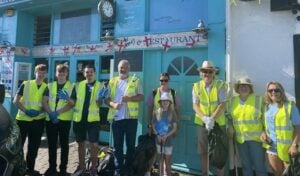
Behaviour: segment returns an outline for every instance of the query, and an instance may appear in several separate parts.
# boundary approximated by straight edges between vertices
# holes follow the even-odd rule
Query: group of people
[[[79,164],[77,169],[72,175],[76,176],[83,174],[97,175],[98,149],[99,132],[101,115],[98,110],[103,101],[109,106],[110,110],[107,118],[112,121],[114,144],[116,151],[117,164],[116,175],[125,174],[134,152],[137,127],[137,122],[139,107],[139,102],[143,100],[143,92],[138,78],[129,76],[130,65],[127,60],[121,60],[118,65],[118,69],[119,75],[110,80],[108,88],[101,82],[95,80],[95,67],[92,65],[86,65],[83,72],[85,80],[80,82],[75,85],[68,81],[68,76],[69,70],[67,65],[59,63],[56,67],[56,81],[46,84],[44,81],[47,71],[46,65],[40,64],[35,67],[35,79],[23,82],[19,88],[14,99],[14,103],[18,109],[16,120],[19,127],[23,146],[27,138],[26,171],[26,175],[42,175],[34,169],[39,146],[41,142],[41,139],[45,126],[47,135],[49,152],[49,167],[44,174],[45,176],[58,175],[68,175],[67,169],[69,150],[69,139],[71,124],[73,121],[73,129],[78,147],[78,156]],[[89,144],[90,152],[91,168],[86,168],[85,160],[86,148],[86,140]],[[59,172],[57,170],[57,153],[58,139],[61,149]],[[126,139],[127,155],[124,164],[123,151],[124,136]]]
[[[250,79],[242,77],[234,85],[234,90],[237,95],[232,97],[228,97],[226,84],[222,81],[215,79],[215,75],[217,70],[210,61],[204,61],[202,65],[199,69],[202,80],[193,86],[193,108],[196,113],[195,123],[198,125],[198,136],[199,152],[201,156],[202,175],[209,175],[208,162],[208,148],[207,133],[214,128],[215,122],[226,132],[228,132],[229,137],[233,137],[236,144],[238,153],[241,161],[243,174],[245,176],[252,176],[254,171],[257,176],[266,176],[267,172],[265,159],[267,154],[268,163],[275,176],[282,176],[289,164],[289,157],[295,157],[298,153],[298,149],[300,130],[300,116],[298,110],[293,101],[289,101],[286,96],[283,86],[278,82],[272,81],[267,84],[264,97],[258,95],[254,93],[254,89]],[[224,175],[224,169],[218,169],[218,176]],[[225,131],[227,126],[229,131]]]
[[[98,147],[99,131],[101,114],[99,112],[99,108],[104,102],[109,108],[107,119],[111,122],[115,155],[117,162],[115,175],[128,175],[128,171],[134,155],[140,102],[144,100],[143,90],[139,78],[134,75],[130,76],[130,63],[126,60],[121,60],[118,64],[118,76],[111,78],[107,86],[95,79],[95,67],[91,65],[86,65],[83,72],[86,79],[74,85],[68,81],[69,66],[60,63],[56,67],[56,81],[46,84],[44,81],[47,71],[46,65],[40,64],[35,67],[35,79],[23,82],[19,88],[13,102],[18,108],[16,119],[20,132],[23,146],[27,138],[26,175],[41,175],[34,168],[38,150],[45,125],[47,135],[49,151],[49,169],[43,174],[47,176],[56,175],[67,175],[67,169],[69,150],[69,134],[72,122],[76,141],[78,145],[78,156],[79,164],[76,170],[72,175],[80,175],[89,172],[90,175],[97,175]],[[265,152],[267,153],[269,164],[275,176],[281,176],[287,166],[290,156],[295,156],[298,152],[300,116],[297,108],[293,102],[288,100],[281,84],[277,82],[268,82],[266,89],[265,97],[256,95],[250,79],[241,77],[235,84],[234,89],[237,95],[232,97],[228,97],[227,84],[223,81],[216,79],[217,70],[210,61],[204,61],[198,70],[201,80],[193,84],[192,95],[192,100],[198,137],[197,142],[201,165],[202,175],[209,175],[208,134],[214,127],[217,122],[223,131],[235,139],[243,170],[243,176],[253,176],[253,170],[260,176],[268,175],[265,165]],[[151,92],[147,100],[148,113],[147,114],[149,133],[156,135],[157,152],[161,157],[160,171],[165,171],[167,175],[171,176],[171,160],[174,138],[178,132],[180,115],[180,101],[176,91],[169,87],[170,77],[168,73],[162,73],[159,80],[161,85]],[[88,141],[91,155],[91,168],[86,168],[85,161],[86,141]],[[58,139],[61,149],[59,172],[57,170],[57,152]],[[224,175],[224,169],[218,169],[218,176]],[[127,151],[124,157],[123,147],[125,141]]]

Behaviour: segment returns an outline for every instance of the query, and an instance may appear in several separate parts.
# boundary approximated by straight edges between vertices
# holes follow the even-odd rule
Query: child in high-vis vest
[[[177,121],[175,112],[172,106],[171,105],[172,101],[170,96],[169,93],[163,93],[160,98],[159,100],[160,108],[154,113],[154,117],[152,118],[152,122],[154,134],[156,134],[157,135],[156,140],[156,145],[158,154],[160,154],[160,172],[161,174],[165,170],[167,174],[167,176],[171,176],[172,175],[171,170],[171,160],[172,152],[173,148],[174,136],[173,134],[176,132],[177,128]]]

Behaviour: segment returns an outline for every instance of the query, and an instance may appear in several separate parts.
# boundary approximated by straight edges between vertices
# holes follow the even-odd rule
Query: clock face
[[[108,18],[112,17],[114,15],[114,11],[113,6],[111,3],[112,2],[107,1],[104,1],[103,5],[102,3],[102,10],[104,15]]]

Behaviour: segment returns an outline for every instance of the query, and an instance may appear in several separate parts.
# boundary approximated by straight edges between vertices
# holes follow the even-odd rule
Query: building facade
[[[86,64],[94,64],[96,68],[96,79],[102,81],[108,81],[110,77],[116,73],[116,66],[119,60],[124,58],[129,60],[131,64],[131,74],[136,74],[142,80],[145,97],[149,95],[155,87],[159,86],[159,74],[167,71],[171,77],[170,85],[175,89],[180,97],[182,105],[181,109],[180,130],[176,138],[173,160],[173,166],[191,173],[200,171],[200,161],[196,148],[196,129],[194,123],[194,115],[191,98],[192,84],[200,79],[197,69],[205,59],[212,60],[219,69],[219,78],[225,79],[225,0],[117,0],[111,1],[113,9],[101,10],[103,4],[96,0],[0,0],[1,62],[1,81],[6,87],[6,97],[5,106],[13,114],[17,113],[12,103],[12,99],[21,81],[33,78],[33,69],[36,64],[43,63],[49,66],[47,81],[53,81],[55,66],[60,63],[68,63],[70,70],[69,78],[73,83],[83,79],[82,71]],[[141,111],[138,130],[140,135],[147,130],[146,105],[144,101]],[[202,19],[209,29],[207,36],[194,30]],[[104,132],[100,132],[102,141],[106,142],[109,131],[106,120],[103,118]],[[104,113],[108,110],[105,107],[100,110]]]

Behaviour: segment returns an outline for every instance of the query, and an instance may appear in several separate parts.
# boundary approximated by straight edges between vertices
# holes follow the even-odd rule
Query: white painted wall
[[[293,33],[300,33],[300,25],[296,18],[290,11],[282,11],[270,12],[270,0],[262,0],[260,5],[257,1],[242,1],[236,0],[237,6],[227,4],[227,19],[228,23],[227,28],[227,50],[228,60],[227,64],[231,64],[227,68],[229,73],[227,79],[232,80],[229,82],[233,83],[242,76],[247,76],[253,81],[255,90],[258,94],[263,95],[267,82],[273,80],[282,83],[289,97],[292,98],[295,96],[294,81],[294,70],[293,37]]]

